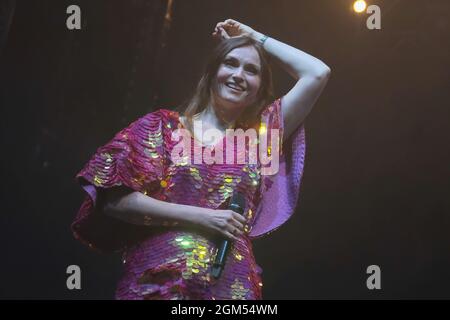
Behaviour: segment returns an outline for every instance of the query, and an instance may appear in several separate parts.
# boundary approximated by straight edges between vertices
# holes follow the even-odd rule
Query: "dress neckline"
[[[199,145],[203,148],[206,148],[215,149],[217,145],[222,144],[222,148],[224,148],[226,142],[225,141],[226,137],[227,139],[227,134],[224,135],[223,138],[218,141],[217,142],[217,143],[209,145],[205,145],[200,141],[197,139],[193,133],[191,133],[189,129],[187,129],[181,120],[181,116],[180,116],[179,112],[176,112],[178,124],[178,127],[189,131],[191,136],[191,140],[192,140],[196,141],[198,145]]]

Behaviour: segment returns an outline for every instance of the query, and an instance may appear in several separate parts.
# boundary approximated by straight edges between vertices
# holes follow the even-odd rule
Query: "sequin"
[[[261,123],[259,130],[259,134],[262,135],[266,133],[267,129],[265,123]]]
[[[98,175],[95,175],[93,180],[94,180],[95,185],[98,186],[102,185],[104,182],[103,178],[102,180]]]
[[[166,221],[157,227],[158,232],[152,233],[154,223],[150,217],[144,219],[150,233],[139,241],[125,247],[124,276],[117,287],[116,298],[122,299],[261,299],[261,279],[258,273],[249,234],[255,221],[255,211],[259,202],[260,164],[197,164],[192,162],[196,151],[192,148],[191,153],[182,154],[181,161],[172,162],[170,158],[171,151],[176,143],[170,139],[174,128],[183,128],[178,113],[170,111],[159,111],[145,117],[140,127],[126,130],[109,147],[102,150],[80,175],[98,188],[124,184],[147,195],[169,202],[215,209],[227,208],[227,201],[236,191],[244,194],[246,201],[245,209],[247,222],[244,226],[246,233],[233,243],[232,253],[220,280],[210,277],[210,269],[217,252],[217,238],[193,228],[182,228],[177,221]],[[269,123],[260,122],[259,132],[264,133],[273,126]],[[81,220],[94,211],[81,211]],[[265,121],[277,118],[266,116]],[[268,153],[273,153],[275,149],[269,149]],[[121,234],[111,234],[113,238]],[[256,144],[260,141],[255,139]]]
[[[246,295],[249,291],[249,289],[245,288],[242,282],[237,278],[236,278],[234,282],[231,286],[231,291],[232,299],[237,300],[245,300],[245,297]]]
[[[183,270],[182,275],[183,279],[190,279],[196,274],[202,274],[205,280],[210,280],[206,275],[208,263],[211,261],[210,257],[209,252],[206,247],[210,246],[207,240],[202,238],[191,235],[184,235],[180,237],[176,237],[172,243],[183,250],[183,256],[185,257],[186,263],[185,262],[186,269]]]

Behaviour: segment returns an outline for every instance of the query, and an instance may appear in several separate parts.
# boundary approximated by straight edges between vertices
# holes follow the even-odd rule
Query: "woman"
[[[293,47],[268,37],[237,21],[229,19],[216,25],[213,35],[219,42],[194,95],[182,115],[175,111],[160,109],[146,115],[118,133],[109,143],[100,148],[77,177],[88,194],[72,226],[75,236],[91,247],[102,251],[123,250],[124,275],[118,286],[116,299],[262,299],[261,269],[255,262],[251,240],[270,233],[282,224],[292,215],[297,201],[304,160],[305,146],[303,123],[327,82],[331,70],[323,62]],[[197,153],[216,155],[226,151],[221,139],[202,140],[204,131],[196,132],[193,128],[198,120],[205,130],[214,129],[223,132],[230,128],[259,129],[259,133],[278,134],[283,143],[279,167],[270,174],[261,174],[265,167],[258,158],[257,163],[200,163],[173,161],[173,152],[178,142],[172,135],[177,128],[192,133],[192,137],[183,140],[195,144],[197,149],[189,147],[188,158]],[[269,58],[276,60],[297,82],[286,95],[273,101]],[[233,241],[222,275],[217,280],[210,275],[211,265],[217,253],[217,241],[224,238]],[[226,208],[233,193],[240,193],[246,198],[243,216]],[[269,155],[278,151],[269,147],[265,151]]]

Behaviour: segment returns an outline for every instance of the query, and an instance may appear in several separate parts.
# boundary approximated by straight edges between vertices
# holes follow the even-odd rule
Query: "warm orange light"
[[[354,11],[358,13],[364,12],[367,6],[365,1],[363,0],[359,0],[354,2],[353,7]]]

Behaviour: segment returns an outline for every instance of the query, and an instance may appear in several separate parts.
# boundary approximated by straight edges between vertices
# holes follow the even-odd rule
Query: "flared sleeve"
[[[277,130],[279,137],[279,162],[278,169],[271,174],[270,170],[265,172],[269,174],[261,175],[262,181],[260,188],[260,200],[257,206],[255,220],[249,235],[250,238],[257,238],[269,234],[286,222],[294,213],[299,198],[300,186],[303,174],[306,147],[304,123],[299,124],[298,128],[283,142],[284,125],[283,121],[282,102],[282,98],[279,98],[270,105],[264,109],[261,115],[261,127],[268,133],[273,133],[272,129]],[[272,154],[275,151],[272,145]]]
[[[162,109],[148,114],[132,123],[126,128],[117,133],[112,140],[98,149],[80,172],[76,176],[76,180],[86,192],[86,196],[71,226],[74,236],[83,243],[98,251],[105,252],[118,251],[141,240],[150,234],[150,227],[140,226],[130,224],[106,215],[100,210],[103,190],[110,188],[124,188],[131,192],[136,191],[151,195],[157,192],[160,187],[160,182],[163,178],[165,161],[164,152],[164,138],[171,133],[164,130],[167,111]]]

